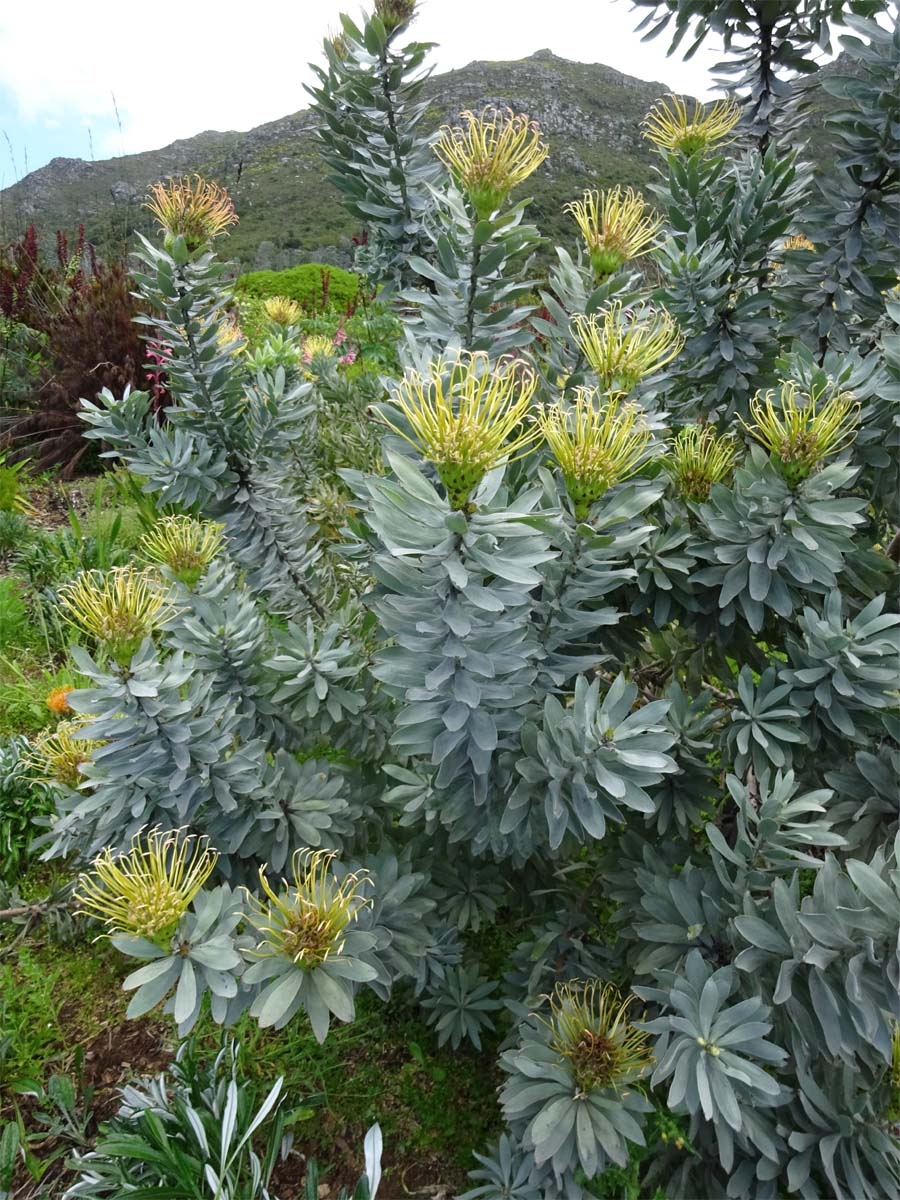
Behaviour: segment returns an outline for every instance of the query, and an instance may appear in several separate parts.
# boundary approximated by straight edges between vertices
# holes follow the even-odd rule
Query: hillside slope
[[[316,148],[313,115],[306,109],[245,132],[205,132],[158,150],[95,162],[58,158],[0,193],[0,216],[3,238],[14,236],[34,221],[43,239],[52,239],[56,228],[72,229],[83,222],[89,238],[99,245],[150,225],[140,206],[147,186],[163,176],[198,171],[230,189],[241,217],[228,248],[246,267],[281,267],[314,257],[347,264],[351,236],[359,231],[343,212],[338,194],[328,182]],[[561,214],[562,205],[586,187],[625,182],[641,185],[649,176],[650,154],[640,135],[639,123],[653,101],[666,91],[665,85],[640,81],[603,65],[574,63],[544,50],[517,62],[474,62],[462,69],[432,77],[428,84],[432,126],[455,119],[461,109],[493,103],[511,106],[538,121],[550,141],[551,156],[531,183],[535,221],[546,233],[562,235],[569,222]]]

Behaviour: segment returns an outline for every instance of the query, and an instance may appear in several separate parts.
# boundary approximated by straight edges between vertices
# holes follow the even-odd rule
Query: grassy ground
[[[240,1043],[245,1073],[265,1090],[281,1074],[285,1076],[285,1106],[294,1114],[295,1151],[281,1168],[275,1190],[285,1200],[300,1194],[304,1154],[317,1157],[324,1179],[333,1185],[355,1182],[361,1167],[361,1146],[366,1129],[377,1120],[383,1130],[385,1183],[391,1196],[443,1186],[451,1196],[464,1184],[473,1146],[480,1146],[501,1127],[496,1100],[496,1040],[481,1050],[437,1050],[435,1036],[401,992],[385,1005],[370,993],[362,993],[352,1025],[334,1025],[324,1045],[318,1045],[302,1016],[278,1033],[262,1030],[246,1015],[230,1030]],[[41,925],[17,942],[15,924],[3,922],[0,933],[0,1119],[10,1119],[18,1108],[35,1137],[34,1106],[16,1090],[33,1080],[45,1085],[52,1074],[75,1074],[81,1052],[84,1058],[82,1084],[94,1088],[92,1128],[116,1109],[116,1087],[135,1074],[154,1074],[166,1067],[177,1041],[171,1019],[154,1014],[135,1021],[125,1019],[127,996],[120,987],[130,964],[102,941],[91,943],[82,928],[61,942]],[[23,879],[20,889],[25,901],[37,899],[65,873],[39,866]],[[218,1049],[223,1032],[208,1019],[202,1019],[196,1035],[212,1056]],[[51,1138],[34,1144],[36,1155],[51,1153],[57,1142]]]

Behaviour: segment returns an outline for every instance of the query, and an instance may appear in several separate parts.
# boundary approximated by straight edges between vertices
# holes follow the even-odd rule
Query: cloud
[[[28,4],[6,4],[0,20],[0,59],[4,64],[4,83],[23,123],[80,120],[95,132],[95,153],[112,155],[153,149],[204,130],[244,130],[307,106],[303,84],[312,80],[307,61],[318,58],[323,37],[338,27],[342,8],[358,16],[358,5],[339,0],[261,0],[252,6],[232,0],[157,0],[151,8],[106,0],[84,0],[78,8],[78,35],[72,36],[72,9],[58,0],[34,0]],[[616,0],[556,0],[550,5],[529,0],[424,0],[413,36],[442,44],[435,57],[438,71],[459,67],[474,59],[520,58],[542,48],[583,61],[601,61],[628,74],[664,81],[667,86],[696,94],[707,93],[710,52],[688,65],[664,58],[664,41],[643,46],[632,30],[639,17]]]

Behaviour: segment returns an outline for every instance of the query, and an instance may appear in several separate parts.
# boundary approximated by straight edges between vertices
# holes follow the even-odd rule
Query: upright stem
[[[379,61],[381,90],[385,101],[387,121],[391,134],[391,147],[394,164],[399,176],[399,186],[405,222],[411,221],[412,216],[406,183],[406,174],[402,158],[399,151],[398,138],[393,96],[387,82],[387,47],[381,53]]]
[[[473,249],[470,273],[470,281],[465,323],[465,339],[467,348],[471,348],[474,335],[475,305],[477,286],[477,274],[481,256],[481,244],[476,241],[473,234]]]

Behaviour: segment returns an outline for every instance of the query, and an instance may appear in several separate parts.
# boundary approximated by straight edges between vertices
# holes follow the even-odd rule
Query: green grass
[[[322,1163],[341,1161],[343,1145],[360,1146],[366,1129],[378,1121],[384,1136],[387,1163],[432,1164],[455,1168],[460,1183],[473,1164],[470,1152],[498,1133],[502,1125],[496,1101],[496,1044],[486,1044],[480,1052],[470,1047],[456,1051],[437,1049],[435,1035],[400,992],[387,1005],[366,990],[358,996],[354,1023],[345,1026],[334,1022],[323,1046],[316,1042],[307,1020],[301,1014],[282,1031],[260,1030],[253,1018],[244,1015],[231,1030],[241,1043],[244,1068],[261,1086],[284,1074],[288,1104],[299,1109],[305,1127],[296,1131],[298,1140]],[[213,1053],[222,1033],[206,1019],[201,1036]]]
[[[50,691],[60,686],[79,686],[79,676],[66,666],[47,665],[32,652],[8,657],[0,651],[0,737],[21,733],[33,735],[57,720],[47,707],[46,698]]]
[[[14,959],[0,961],[0,1092],[24,1077],[45,1080],[52,1071],[68,1070],[78,1045],[86,1045],[104,1029],[113,1014],[120,1019],[124,1010],[123,995],[117,990],[123,959],[103,943],[92,945],[81,939],[69,945],[50,943],[20,946]]]

